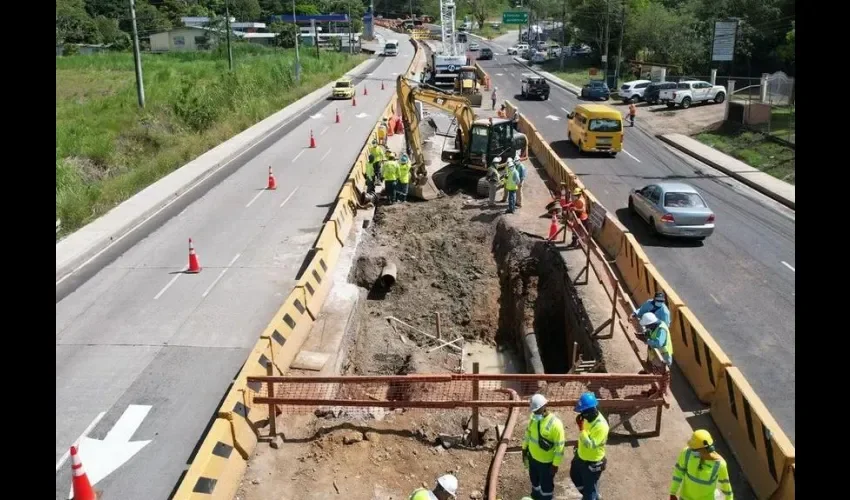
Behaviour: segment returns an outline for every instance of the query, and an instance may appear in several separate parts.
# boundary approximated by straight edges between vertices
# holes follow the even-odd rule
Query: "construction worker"
[[[495,111],[495,107],[497,100],[497,92],[498,88],[494,86],[493,90],[491,94],[491,99],[492,105],[491,109]]]
[[[529,472],[532,489],[531,496],[532,500],[547,500],[552,498],[554,494],[554,478],[557,473],[563,458],[566,439],[564,427],[560,419],[548,410],[548,400],[541,394],[537,393],[533,395],[530,401],[530,409],[532,413],[525,434],[522,446],[522,455],[524,463]]]
[[[637,335],[639,340],[646,342],[650,348],[647,355],[649,362],[657,369],[663,370],[664,365],[668,367],[672,365],[673,357],[673,346],[668,325],[662,321],[652,312],[647,312],[640,318],[640,325],[645,329],[645,333],[640,333]],[[654,349],[658,349],[661,353],[663,359],[659,360],[655,354]]]
[[[517,195],[517,201],[516,203],[517,207],[522,207],[523,189],[524,183],[527,177],[527,169],[525,165],[519,161],[514,161],[520,180],[518,184]]]
[[[726,462],[715,450],[713,439],[708,431],[701,429],[695,431],[685,447],[680,454],[674,467],[669,493],[669,500],[714,500],[716,488],[720,490],[726,500],[733,500],[733,494]]]
[[[572,191],[572,200],[567,204],[567,208],[571,209],[579,222],[586,230],[586,220],[588,219],[587,210],[587,204],[581,188],[577,187]],[[571,226],[572,237],[570,246],[575,246],[578,242],[578,233],[575,226]]]
[[[395,201],[402,202],[406,202],[406,197],[408,193],[410,178],[411,165],[407,154],[401,154],[400,161],[398,168],[398,177],[396,182],[395,195]]]
[[[381,171],[381,164],[385,159],[385,152],[383,147],[379,144],[377,139],[373,139],[370,147],[368,153],[373,156],[374,161],[373,165],[375,173],[376,178],[379,182],[382,178]]]
[[[373,154],[370,153],[367,160],[364,173],[366,181],[366,187],[367,193],[374,193],[375,189],[375,179],[374,158]]]
[[[634,123],[636,115],[636,107],[634,103],[630,101],[628,111],[628,117],[630,120],[630,126],[634,127]]]
[[[579,414],[576,418],[579,434],[576,450],[570,469],[570,478],[577,489],[582,495],[582,500],[599,500],[598,485],[601,474],[606,469],[605,447],[608,437],[609,425],[606,419],[598,410],[598,402],[596,396],[591,392],[585,392],[580,397],[575,407],[575,411]]]
[[[520,180],[519,175],[513,162],[510,158],[507,163],[507,169],[505,179],[505,187],[508,206],[506,213],[511,214],[515,213],[516,209],[516,195]]]
[[[447,500],[456,498],[458,487],[458,479],[453,475],[447,474],[439,477],[432,491],[425,488],[419,488],[410,495],[408,500]]]
[[[669,309],[666,304],[666,297],[663,291],[655,294],[653,299],[648,300],[632,313],[632,317],[637,319],[643,317],[644,314],[651,312],[659,319],[669,326],[671,318]]]
[[[388,204],[393,204],[395,200],[395,193],[399,170],[399,164],[395,159],[395,155],[391,152],[387,152],[387,159],[383,165],[384,184],[385,182],[384,192],[386,196]]]
[[[387,142],[387,138],[388,122],[386,118],[383,118],[378,128],[377,133],[377,140],[380,145],[386,146]]]
[[[488,183],[488,195],[489,193],[488,204],[489,207],[495,207],[496,203],[495,199],[498,190],[501,184],[501,177],[498,170],[498,165],[501,160],[501,157],[494,157],[490,164],[486,178]]]
[[[497,113],[497,117],[502,118],[507,118],[506,105],[504,104],[503,103]]]

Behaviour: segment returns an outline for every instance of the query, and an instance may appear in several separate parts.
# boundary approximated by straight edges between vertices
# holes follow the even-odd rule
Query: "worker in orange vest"
[[[506,109],[506,107],[503,103],[497,113],[497,117],[500,118],[507,118]]]
[[[572,210],[576,218],[583,227],[588,230],[587,224],[586,222],[588,218],[587,211],[587,203],[581,188],[577,187],[572,192],[573,199],[567,203],[566,207]],[[571,226],[572,238],[570,246],[575,246],[578,242],[578,234],[575,226]]]
[[[630,120],[630,126],[634,127],[634,123],[636,115],[636,107],[634,103],[630,101],[628,111],[628,116]]]

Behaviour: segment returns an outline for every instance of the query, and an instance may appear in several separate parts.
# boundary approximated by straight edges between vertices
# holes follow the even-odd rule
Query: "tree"
[[[297,26],[293,23],[274,22],[269,27],[269,31],[278,35],[274,40],[273,43],[277,46],[285,48],[292,48],[295,44],[295,39],[299,31]]]
[[[466,0],[466,4],[472,17],[478,22],[479,27],[483,27],[485,24],[491,12],[497,8],[502,3],[498,0]]]
[[[98,16],[93,20],[103,44],[111,45],[114,50],[127,50],[130,46],[130,39],[129,35],[121,30],[117,19],[113,19],[102,16]]]
[[[69,43],[90,43],[94,44],[100,42],[100,35],[94,22],[85,10],[85,5],[83,0],[57,0],[56,7],[56,41],[57,45]]]
[[[141,38],[142,36],[169,30],[173,25],[169,19],[155,7],[145,0],[136,0],[136,14],[137,28]],[[122,30],[128,33],[132,33],[132,28],[129,16],[119,21],[119,25]]]
[[[258,0],[231,0],[229,6],[231,17],[233,17],[238,21],[255,21],[259,19],[261,15],[261,9]]]

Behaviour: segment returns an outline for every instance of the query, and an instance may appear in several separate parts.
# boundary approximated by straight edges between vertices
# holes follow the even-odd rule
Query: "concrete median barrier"
[[[207,433],[207,437],[202,444],[190,469],[185,476],[174,496],[176,498],[191,500],[210,499],[232,499],[237,491],[242,477],[247,467],[247,456],[243,456],[234,446],[231,430],[227,421],[222,419],[216,419]]]
[[[676,309],[672,319],[671,332],[674,348],[674,359],[691,385],[699,399],[706,404],[710,404],[716,399],[718,388],[723,385],[724,369],[732,366],[731,361],[718,344],[690,310],[686,307],[681,306]]]
[[[295,291],[306,298],[307,310],[314,321],[317,318],[322,305],[330,290],[331,286],[331,280],[329,272],[335,264],[340,251],[334,251],[332,254],[324,250],[319,250],[314,253],[313,258],[298,281],[295,287]]]
[[[783,475],[781,484],[774,494],[769,498],[772,500],[793,500],[795,497],[795,478],[796,472],[795,470],[796,466],[794,462],[786,471]]]
[[[628,231],[621,223],[607,214],[602,227],[597,235],[597,243],[611,258],[616,259],[622,250],[625,242],[625,235]]]
[[[711,415],[723,434],[723,437],[733,450],[749,482],[759,499],[769,499],[778,491],[786,473],[792,471],[791,467],[795,461],[795,449],[739,370],[733,367],[727,367],[725,371],[724,383],[720,384],[711,407]]]

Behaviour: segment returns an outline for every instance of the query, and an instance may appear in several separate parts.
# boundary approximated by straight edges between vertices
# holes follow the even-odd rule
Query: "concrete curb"
[[[191,192],[204,192],[212,187],[208,182],[218,172],[298,117],[306,110],[320,102],[326,97],[334,82],[330,82],[194,159],[118,205],[102,216],[57,242],[56,247],[56,276],[57,282],[76,272],[110,247],[129,235],[165,209]],[[345,74],[352,77],[360,76],[365,69],[377,61],[370,58]]]
[[[755,190],[795,211],[795,201],[787,198],[738,173],[727,168],[708,158],[689,149],[675,141],[668,138],[663,135],[655,135],[659,140],[720,171]]]
[[[513,59],[535,73],[544,78],[551,83],[579,97],[581,91],[570,87],[572,86],[559,78],[555,78],[547,72],[543,72],[535,69],[531,66],[527,64],[527,61],[517,56],[513,56]]]

